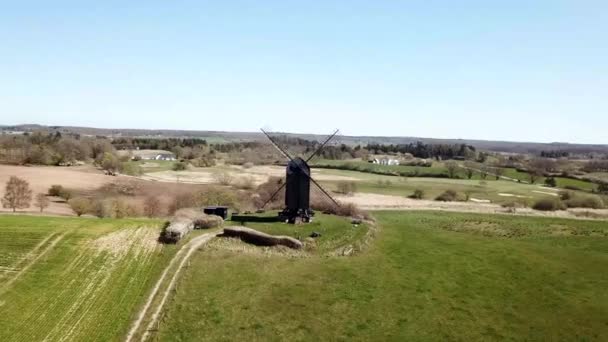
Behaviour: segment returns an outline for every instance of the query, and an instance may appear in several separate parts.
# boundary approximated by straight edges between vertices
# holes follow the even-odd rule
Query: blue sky
[[[0,124],[32,123],[105,127],[254,131],[262,127],[278,131],[326,133],[337,127],[347,135],[388,135],[552,142],[608,143],[608,1],[286,1],[103,1],[91,5],[83,1],[0,1]]]

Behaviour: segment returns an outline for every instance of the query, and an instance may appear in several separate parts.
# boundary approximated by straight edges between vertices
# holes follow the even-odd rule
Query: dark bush
[[[60,196],[60,194],[63,190],[63,186],[61,185],[53,185],[49,188],[48,193],[48,195],[51,196]]]
[[[181,161],[173,164],[172,169],[174,171],[182,171],[187,169],[188,163]]]
[[[568,191],[560,191],[559,194],[560,199],[563,201],[564,201],[568,200],[574,196],[574,194],[572,192]]]
[[[435,198],[436,201],[447,201],[445,202],[453,201],[457,201],[459,196],[457,192],[453,190],[449,189],[450,190],[447,190]]]
[[[564,204],[558,199],[544,198],[545,199],[540,199],[535,202],[532,208],[536,210],[545,211],[551,211],[564,210],[565,208]]]
[[[425,194],[423,190],[419,189],[416,189],[412,195],[408,196],[409,198],[414,199],[423,199]]]
[[[51,196],[55,196],[63,198],[65,201],[69,201],[73,196],[72,192],[70,190],[66,189],[61,185],[53,185],[48,189],[48,194]]]
[[[554,177],[549,177],[545,179],[545,185],[549,187],[556,187],[557,185],[557,183]]]

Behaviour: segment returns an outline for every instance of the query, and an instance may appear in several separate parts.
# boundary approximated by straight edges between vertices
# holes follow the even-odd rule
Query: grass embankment
[[[62,218],[19,216],[0,216],[0,278],[0,340],[5,341],[67,340],[94,341],[118,340],[123,338],[137,308],[175,250],[175,246],[159,246],[155,240],[159,233],[160,222],[151,220],[108,220],[77,218]]]
[[[316,253],[324,253],[338,250],[362,239],[367,232],[369,227],[365,223],[356,226],[352,225],[349,219],[342,217],[317,213],[311,223],[302,225],[291,225],[272,223],[255,223],[251,222],[244,224],[248,227],[273,235],[288,235],[303,240],[308,237],[314,232],[321,234],[320,238],[315,239],[316,243]],[[227,222],[227,224],[241,224],[238,222]],[[275,215],[275,212],[269,212],[268,215]]]
[[[248,254],[217,250],[200,250],[184,274],[158,336],[162,340],[490,340],[501,339],[524,340],[602,340],[608,333],[608,277],[605,272],[608,267],[608,228],[604,222],[472,214],[413,212],[381,212],[376,215],[382,230],[373,245],[366,251],[353,257],[327,257],[291,258],[261,254]],[[271,229],[288,233],[295,228],[291,226],[277,225]]]

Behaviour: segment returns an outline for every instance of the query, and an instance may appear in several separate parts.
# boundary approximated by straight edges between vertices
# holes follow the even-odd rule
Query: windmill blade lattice
[[[323,148],[339,133],[338,129],[334,132],[320,145],[318,149],[305,160],[300,157],[292,158],[290,154],[283,148],[262,128],[263,133],[280,152],[289,160],[286,169],[286,182],[281,185],[270,197],[264,204],[263,207],[273,200],[276,195],[286,186],[285,203],[286,207],[280,215],[286,217],[288,222],[295,223],[297,218],[301,218],[303,222],[308,222],[314,213],[310,208],[310,184],[311,182],[327,197],[338,207],[341,205],[315,180],[311,176],[310,168],[307,162],[320,153]]]

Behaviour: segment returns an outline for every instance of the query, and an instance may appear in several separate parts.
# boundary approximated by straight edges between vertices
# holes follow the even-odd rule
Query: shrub
[[[188,193],[183,193],[179,194],[174,197],[172,202],[169,206],[168,210],[169,214],[173,214],[178,210],[184,208],[188,208],[197,206],[196,194],[192,192]]]
[[[67,189],[63,189],[60,193],[59,196],[65,200],[68,201],[73,197],[73,195],[71,191]]]
[[[135,217],[139,216],[139,211],[137,207],[133,205],[128,203],[121,199],[114,199],[112,202],[112,218],[116,218]]]
[[[200,206],[210,206],[214,205],[223,206],[234,207],[232,208],[238,207],[239,203],[238,199],[234,192],[230,190],[219,188],[212,188],[198,194],[197,203]]]
[[[183,171],[187,169],[188,163],[181,161],[173,164],[172,169],[174,171]]]
[[[214,215],[209,215],[205,214],[198,209],[190,208],[183,208],[185,209],[180,209],[174,213],[174,217],[172,221],[177,221],[181,222],[188,221],[193,223],[195,229],[205,229],[218,227],[222,225],[224,221],[221,217]]]
[[[206,229],[219,227],[223,225],[224,220],[220,217],[216,215],[208,215],[202,214],[193,220],[195,230],[196,229]]]
[[[328,214],[347,217],[360,218],[369,218],[368,213],[362,210],[354,204],[350,203],[342,203],[338,206],[336,205],[328,199],[313,199],[311,205],[312,209]]]
[[[49,188],[48,192],[49,196],[53,196],[60,197],[67,201],[69,201],[73,196],[72,192],[61,185],[53,185]]]
[[[408,196],[409,198],[414,199],[423,199],[425,195],[424,191],[420,189],[416,189],[412,195]]]
[[[518,203],[515,201],[509,201],[501,204],[501,207],[505,208],[509,212],[514,213],[518,207]]]
[[[92,204],[90,199],[83,197],[75,197],[77,198],[69,199],[68,203],[73,211],[75,212],[77,216],[81,216],[82,215],[90,212],[92,208]]]
[[[143,174],[143,170],[142,169],[138,164],[130,162],[123,162],[121,166],[122,173],[133,176],[139,176]]]
[[[453,201],[457,201],[459,196],[457,192],[453,190],[449,189],[447,190],[435,198],[436,201],[447,201],[445,202]]]
[[[551,187],[556,187],[557,185],[557,183],[554,177],[547,177],[544,182],[546,186]]]
[[[543,199],[540,199],[535,202],[532,208],[536,210],[545,211],[554,211],[566,209],[563,203],[558,199],[546,198]]]
[[[337,192],[343,194],[348,195],[352,194],[357,191],[356,190],[356,183],[351,181],[339,181],[337,185]]]
[[[67,201],[68,201],[73,197],[72,192],[66,189],[61,185],[53,185],[49,188],[48,192],[49,196],[53,196],[60,197]]]
[[[98,192],[106,196],[114,196],[118,195],[131,196],[135,196],[139,190],[139,186],[137,183],[130,180],[126,181],[119,180],[114,182],[105,184],[98,189]]]
[[[568,200],[574,196],[574,194],[572,192],[568,191],[560,191],[559,194],[558,194],[561,200],[564,201]]]
[[[214,178],[215,180],[218,184],[226,186],[230,185],[233,181],[233,177],[229,172],[225,171],[221,172],[218,172],[214,174]]]
[[[215,159],[210,155],[204,155],[199,158],[191,160],[191,162],[194,166],[199,167],[211,167],[216,165]]]
[[[91,206],[90,213],[100,218],[104,218],[111,217],[111,213],[110,202],[109,200],[95,199],[97,200],[92,201]]]
[[[565,205],[570,208],[583,208],[600,209],[604,208],[604,203],[599,196],[591,195],[585,195],[577,194],[573,196],[564,201]]]
[[[274,198],[268,204],[267,202],[266,208],[271,209],[277,209],[282,208],[284,202],[285,196],[285,191],[284,186],[281,191],[276,192],[281,186],[284,182],[284,179],[277,177],[270,177],[267,182],[260,184],[257,189],[253,200],[255,208],[262,208],[263,204],[270,200],[272,195],[275,194]]]
[[[59,197],[61,192],[63,191],[63,186],[61,185],[53,185],[49,188],[48,193],[48,195],[51,196],[55,196]]]
[[[241,177],[236,180],[233,185],[239,189],[250,190],[255,188],[255,178],[251,176],[244,176],[246,177]]]
[[[158,198],[154,196],[150,196],[145,199],[144,204],[144,214],[148,217],[156,217],[161,215],[162,208],[161,207],[161,203],[159,199],[158,201]]]

